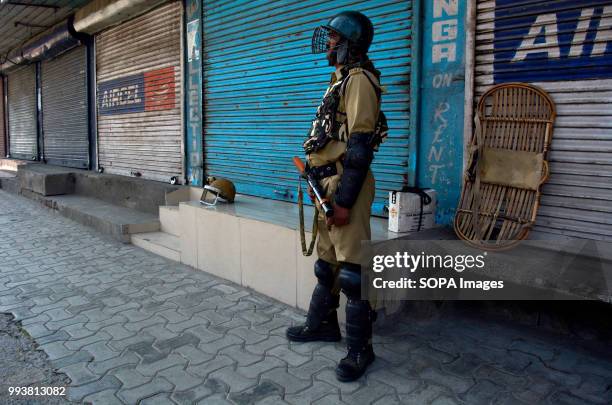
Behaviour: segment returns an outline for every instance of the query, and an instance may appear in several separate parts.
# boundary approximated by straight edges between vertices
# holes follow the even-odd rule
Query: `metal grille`
[[[9,137],[10,157],[14,158],[30,160],[36,160],[38,156],[37,134],[36,99],[36,69],[35,65],[31,65],[22,68],[8,75]]]
[[[356,1],[349,4],[338,1],[269,1],[240,1],[204,3],[205,121],[204,147],[206,175],[226,177],[235,182],[240,193],[296,202],[297,174],[290,157],[303,154],[301,147],[333,69],[327,66],[325,55],[311,55],[311,40],[314,28],[327,22],[332,16],[343,9],[359,10],[372,19],[376,32],[369,55],[382,73],[382,83],[389,91],[383,95],[383,109],[389,121],[389,138],[377,154],[373,166],[377,184],[374,213],[382,215],[389,191],[400,188],[407,182],[409,131],[409,90],[411,55],[411,1]]]
[[[181,22],[182,8],[180,2],[172,2],[135,19],[103,32],[96,37],[98,140],[99,165],[109,173],[135,176],[160,181],[169,181],[173,175],[181,179],[183,168],[181,102],[182,75],[181,64]]]
[[[43,154],[47,163],[70,167],[87,168],[89,158],[87,92],[86,53],[86,46],[81,46],[50,61],[43,61],[41,68],[42,94],[43,140],[44,144]]]
[[[563,0],[554,2],[497,0],[477,2],[477,11],[475,85],[477,98],[493,84],[512,80],[532,83],[549,92],[557,106],[557,117],[549,156],[551,176],[544,189],[533,238],[546,238],[564,236],[603,240],[612,240],[612,110],[610,106],[612,99],[612,48],[610,44],[609,30],[612,22],[612,6],[609,1],[596,1],[580,2]],[[534,40],[529,42],[530,30]]]

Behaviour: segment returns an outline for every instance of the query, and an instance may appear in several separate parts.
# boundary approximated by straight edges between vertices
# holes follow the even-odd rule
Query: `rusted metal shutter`
[[[5,120],[5,104],[4,81],[4,77],[0,75],[0,159],[5,157],[7,152],[6,149],[6,141]]]
[[[527,82],[540,87],[549,92],[557,106],[557,117],[549,159],[551,174],[549,182],[545,185],[533,237],[544,238],[564,236],[603,240],[612,240],[612,43],[610,35],[612,28],[612,5],[609,0],[579,2],[563,0],[553,2],[497,0],[493,1],[478,1],[477,6],[475,93],[478,97],[493,84],[514,81]]]
[[[43,157],[47,163],[70,167],[87,168],[89,161],[87,84],[86,63],[86,46],[80,46],[54,59],[41,62],[42,112],[43,134]]]
[[[9,139],[10,157],[15,158],[29,160],[34,160],[38,159],[37,130],[36,85],[36,65],[30,65],[18,69],[8,75],[8,89]]]
[[[375,36],[369,55],[382,74],[382,83],[389,90],[383,96],[383,109],[389,121],[389,139],[377,153],[373,166],[377,188],[373,210],[375,214],[382,214],[389,190],[398,189],[407,183],[410,122],[410,83],[412,1],[356,1],[347,8],[343,2],[314,0],[302,1],[242,1],[205,2],[203,32],[205,69],[204,74],[205,120],[204,148],[205,156],[205,174],[230,178],[241,193],[289,201],[296,201],[297,173],[290,157],[304,154],[301,147],[333,70],[328,66],[324,55],[311,55],[311,38],[314,28],[329,21],[332,16],[345,8],[359,10],[371,18],[375,26]]]
[[[98,165],[110,173],[135,176],[160,181],[169,181],[174,175],[182,182],[183,173],[181,98],[182,81],[181,62],[181,25],[182,7],[180,2],[172,2],[118,26],[103,32],[96,37],[98,147]]]

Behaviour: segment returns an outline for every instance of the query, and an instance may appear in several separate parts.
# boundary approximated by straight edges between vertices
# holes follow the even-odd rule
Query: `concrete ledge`
[[[0,188],[10,193],[15,194],[19,194],[20,190],[20,183],[18,178],[15,172],[7,171],[0,170]]]
[[[148,232],[154,232],[159,230],[160,226],[158,218],[154,215],[145,213],[106,203],[99,200],[87,197],[72,195],[74,196],[61,196],[53,198],[53,208],[64,216],[74,220],[84,225],[89,226],[118,240],[124,243],[130,243],[130,234]]]
[[[145,213],[110,204],[92,198],[74,195],[48,197],[26,190],[21,190],[22,195],[36,201],[56,211],[61,215],[98,231],[124,243],[130,243],[130,234],[159,231],[160,225],[158,217],[152,214]]]
[[[181,202],[179,208],[181,262],[191,266],[253,289],[292,306],[307,309],[316,280],[313,273],[313,266],[317,256],[304,257],[301,250],[298,219],[298,209],[296,204],[239,195],[235,204],[212,207],[202,206],[199,201]],[[381,240],[394,239],[407,234],[398,234],[387,231],[387,220],[372,216],[371,223],[373,239]],[[307,229],[311,226],[314,213],[313,207],[306,207],[305,218]],[[308,232],[307,236],[308,242],[312,235]]]
[[[18,176],[20,180],[20,185],[22,189],[28,190],[44,196],[52,196],[57,195],[72,194],[75,189],[75,170],[55,166],[51,166],[39,164],[28,164],[18,166]]]
[[[0,170],[7,171],[17,172],[19,166],[22,165],[26,164],[30,164],[33,162],[30,162],[22,160],[7,158],[0,158]]]
[[[75,194],[81,195],[98,199],[108,203],[123,207],[157,215],[159,206],[166,205],[166,196],[171,193],[186,186],[169,185],[171,184],[137,178],[108,174],[102,174],[86,171],[81,171],[76,175]]]

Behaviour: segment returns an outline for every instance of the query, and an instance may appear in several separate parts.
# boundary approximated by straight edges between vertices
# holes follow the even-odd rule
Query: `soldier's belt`
[[[336,163],[332,163],[316,167],[308,167],[307,169],[308,173],[312,175],[316,180],[321,180],[328,177],[338,174],[338,171]]]

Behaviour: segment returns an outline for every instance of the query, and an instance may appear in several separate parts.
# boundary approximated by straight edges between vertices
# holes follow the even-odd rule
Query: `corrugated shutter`
[[[612,43],[609,35],[612,24],[612,6],[609,1],[588,1],[580,2],[563,0],[554,2],[497,0],[499,1],[478,1],[476,39],[475,93],[478,97],[493,84],[509,81],[527,81],[548,91],[556,104],[558,114],[549,155],[551,176],[544,188],[533,238],[546,238],[564,236],[603,240],[612,240],[612,107]],[[530,42],[530,32],[534,40]]]
[[[70,167],[87,168],[89,159],[87,91],[86,56],[86,46],[80,46],[52,60],[42,62],[41,69],[43,140],[44,144],[43,155],[47,163]]]
[[[389,91],[383,95],[383,108],[389,120],[390,138],[377,154],[373,167],[378,187],[374,208],[375,214],[382,214],[389,190],[401,188],[406,182],[408,172],[409,114],[409,91],[411,52],[411,1],[361,1],[351,2],[310,0],[297,2],[259,1],[204,2],[205,118],[205,175],[227,177],[236,183],[239,192],[258,196],[291,201],[296,201],[297,172],[291,161],[293,155],[303,155],[301,147],[333,69],[328,67],[324,55],[311,55],[310,50],[312,32],[316,26],[324,24],[336,13],[345,9],[359,10],[371,18],[375,26],[375,34],[370,56],[382,74],[382,83]]]
[[[5,104],[4,81],[4,77],[0,76],[0,158],[4,158],[6,155],[6,141],[5,120]]]
[[[182,180],[183,161],[182,157],[181,80],[181,19],[182,7],[180,2],[172,2],[135,19],[103,32],[96,37],[98,138],[99,165],[109,173],[140,176],[147,179],[169,181],[173,175]]]
[[[557,105],[557,116],[549,158],[551,174],[549,182],[545,185],[533,238],[549,238],[557,235],[604,240],[612,240],[612,107],[612,47],[609,34],[612,24],[612,4],[608,1],[559,1],[555,2],[498,0],[497,4],[493,1],[479,1],[476,34],[476,96],[480,96],[491,85],[506,81],[527,81],[548,91]],[[530,32],[535,39],[530,45],[529,39]],[[517,56],[517,43],[523,52]]]
[[[10,139],[9,144],[11,158],[34,160],[38,159],[36,101],[36,69],[35,65],[29,65],[18,70],[8,75],[8,90],[9,134]]]

